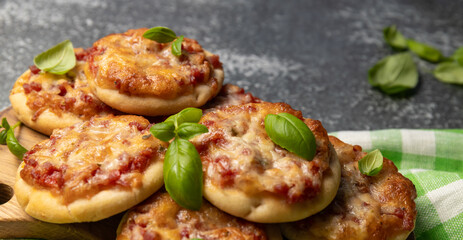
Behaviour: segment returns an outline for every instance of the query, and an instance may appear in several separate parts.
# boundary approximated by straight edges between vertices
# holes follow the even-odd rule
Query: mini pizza
[[[214,55],[207,51],[203,50],[196,40],[185,38],[182,43],[182,56],[176,56],[171,53],[172,43],[158,43],[142,36],[147,29],[128,30],[126,33],[109,35],[95,42],[86,69],[86,73],[93,91],[97,97],[110,106],[123,112],[144,115],[153,116],[174,114],[187,107],[198,107],[203,105],[220,91],[224,77],[222,66],[217,55]]]
[[[49,139],[38,144],[25,154],[17,173],[17,179],[14,188],[16,197],[19,203],[29,215],[43,221],[55,223],[63,223],[95,221],[105,218],[126,210],[147,198],[161,187],[163,183],[162,166],[167,143],[162,142],[149,134],[149,122],[142,117],[127,115],[124,116],[109,116],[96,118],[64,128],[55,130]]]
[[[335,153],[328,139],[327,132],[319,121],[303,118],[300,111],[295,111],[288,104],[263,102],[233,106],[217,109],[204,115],[200,122],[208,127],[209,132],[196,137],[191,140],[196,147],[201,157],[204,175],[204,196],[215,206],[229,214],[255,222],[268,223],[295,221],[305,218],[320,211],[330,203],[336,194],[340,179],[340,167]],[[276,145],[266,133],[264,125],[265,116],[269,114],[276,114],[284,112],[292,114],[303,121],[312,131],[316,140],[316,155],[310,162]]]
[[[234,217],[223,212],[205,201],[199,211],[188,210],[181,207],[172,200],[168,193],[162,191],[157,193],[141,204],[136,206],[125,214],[119,226],[117,240],[145,240],[149,239],[164,240],[182,240],[191,239],[216,240],[233,240],[237,239],[250,240],[282,239],[281,233],[277,227],[268,230],[262,225],[249,222],[245,220]]]
[[[244,89],[232,84],[225,84],[220,91],[218,95],[204,105],[201,109],[204,109],[203,113],[205,113],[221,108],[229,106],[250,103],[258,103],[262,101],[250,93],[246,93]]]
[[[416,191],[412,182],[400,174],[394,164],[389,160],[384,158],[383,167],[379,174],[374,176],[368,176],[361,174],[358,168],[358,162],[365,154],[359,145],[353,146],[345,143],[334,137],[329,137],[334,146],[341,164],[341,184],[334,201],[320,213],[298,222],[282,224],[282,231],[289,240],[320,239],[353,239],[357,240],[366,239],[370,240],[379,239],[387,239],[402,240],[406,239],[413,229],[417,214],[415,206]]]
[[[65,127],[87,120],[94,116],[98,115],[102,116],[115,113],[114,110],[102,102],[91,93],[84,71],[85,60],[87,52],[79,48],[75,50],[77,61],[76,66],[65,75],[57,75],[49,73],[44,73],[34,66],[33,66],[18,78],[11,91],[10,96],[10,100],[13,108],[19,120],[31,128],[44,134],[50,135],[54,129]]]

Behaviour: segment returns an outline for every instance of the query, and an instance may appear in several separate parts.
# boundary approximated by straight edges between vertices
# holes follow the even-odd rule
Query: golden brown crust
[[[89,221],[96,221],[110,216],[127,209],[146,198],[162,186],[162,166],[164,152],[167,145],[151,136],[148,131],[149,122],[142,117],[125,115],[114,117],[113,116],[94,118],[89,121],[77,124],[70,127],[54,131],[50,139],[38,144],[25,154],[23,163],[18,170],[17,181],[15,185],[15,191],[18,201],[28,214],[43,221],[58,223],[63,223]]]
[[[91,93],[83,69],[84,65],[84,61],[77,61],[76,66],[65,75],[57,75],[49,73],[33,73],[29,70],[22,74],[16,81],[10,94],[10,101],[18,119],[31,128],[47,135],[51,134],[53,129],[65,127],[87,120],[94,116],[99,115],[101,116],[116,113],[111,108],[102,102]],[[86,54],[85,50],[79,49],[75,49],[76,55]]]
[[[157,193],[141,204],[127,212],[118,228],[118,240],[154,239],[160,240],[165,239],[174,240],[200,238],[205,240],[220,239],[226,240],[237,239],[247,239],[251,240],[262,239],[281,239],[281,233],[275,231],[271,237],[267,235],[262,225],[252,223],[229,215],[221,211],[205,201],[198,212],[185,209],[176,204],[164,190]]]
[[[203,50],[195,40],[185,38],[182,44],[183,53],[179,58],[171,53],[171,43],[162,44],[142,37],[147,28],[130,30],[121,34],[108,35],[94,43],[92,53],[86,68],[86,73],[94,93],[104,102],[114,108],[125,112],[150,116],[165,115],[175,113],[186,107],[199,107],[216,95],[220,90],[223,80],[223,71],[217,56]]]
[[[336,155],[329,142],[326,131],[318,120],[303,119],[301,112],[293,110],[288,104],[263,102],[233,106],[217,109],[204,115],[200,122],[209,128],[209,132],[192,139],[201,156],[204,174],[204,196],[213,204],[227,213],[255,222],[272,223],[298,220],[314,214],[324,208],[335,196],[340,177],[340,168]],[[274,144],[265,132],[264,119],[267,114],[276,114],[287,112],[303,120],[315,135],[317,147],[316,156],[310,162]]]
[[[345,143],[334,137],[330,136],[330,140],[334,146],[341,164],[342,170],[341,184],[335,199],[326,209],[319,213],[306,219],[293,223],[286,223],[281,225],[285,235],[289,240],[320,239],[406,239],[413,229],[417,213],[415,206],[416,191],[411,181],[401,175],[393,163],[389,160],[384,158],[383,168],[378,175],[370,177],[360,173],[357,162],[365,155],[360,146],[353,146]]]

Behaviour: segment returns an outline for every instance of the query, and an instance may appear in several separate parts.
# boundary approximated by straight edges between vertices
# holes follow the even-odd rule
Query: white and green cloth
[[[346,131],[331,133],[346,143],[361,145],[364,151],[379,149],[385,157],[393,161],[403,175],[411,180],[415,185],[417,192],[416,204],[418,213],[414,232],[416,239],[453,239],[463,240],[463,129],[447,130],[421,130],[395,129],[393,130],[363,131]]]

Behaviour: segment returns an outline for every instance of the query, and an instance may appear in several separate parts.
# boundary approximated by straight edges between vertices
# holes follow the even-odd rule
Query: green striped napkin
[[[415,184],[418,195],[416,201],[418,214],[414,232],[417,239],[453,239],[463,240],[463,129],[453,130],[421,130],[395,129],[393,130],[363,131],[346,131],[331,133],[346,143],[361,145],[365,151],[380,149],[383,155],[394,162],[404,176],[408,178]]]

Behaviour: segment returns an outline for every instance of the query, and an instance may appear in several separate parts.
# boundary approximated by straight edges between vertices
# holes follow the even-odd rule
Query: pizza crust
[[[30,216],[46,222],[57,223],[88,222],[97,221],[112,216],[129,208],[142,201],[162,187],[163,183],[163,157],[167,144],[155,138],[149,134],[149,121],[139,116],[123,115],[125,116],[110,116],[97,118],[62,129],[56,130],[50,138],[36,145],[24,155],[23,161],[18,169],[14,189],[18,202]]]
[[[209,112],[203,116],[200,122],[208,127],[209,132],[195,137],[191,140],[198,150],[203,164],[204,180],[204,197],[220,209],[232,215],[251,221],[263,223],[275,223],[300,220],[321,210],[331,202],[335,195],[340,182],[340,166],[325,129],[319,121],[301,117],[302,113],[291,108],[288,104],[280,103],[259,102],[219,108]],[[316,155],[309,161],[298,156],[275,144],[266,133],[264,122],[265,117],[269,114],[278,114],[283,112],[291,114],[303,121],[311,130],[314,135],[316,143]]]
[[[29,127],[46,135],[51,135],[54,129],[66,127],[70,126],[76,123],[88,120],[92,117],[97,115],[101,116],[118,113],[103,103],[93,95],[90,91],[84,71],[85,61],[79,60],[74,68],[64,75],[59,75],[41,72],[33,74],[30,69],[23,73],[16,81],[10,93],[9,99],[18,119]],[[81,48],[75,48],[75,54],[81,56],[89,53]],[[34,89],[30,87],[34,83],[39,89]],[[26,92],[25,85],[29,85],[29,91]]]
[[[142,96],[122,94],[117,90],[113,89],[104,88],[96,85],[94,81],[89,81],[91,89],[98,98],[105,103],[113,108],[123,112],[142,115],[151,116],[168,115],[176,113],[187,107],[200,107],[217,95],[221,88],[224,78],[224,73],[222,69],[214,69],[212,76],[216,79],[216,84],[211,85],[205,84],[200,84],[194,87],[193,92],[187,95],[182,95],[172,99],[168,99],[152,96]],[[206,51],[205,50],[206,56],[213,55]]]
[[[198,238],[205,239],[225,239],[229,240],[240,239],[247,239],[251,240],[258,239],[282,240],[282,236],[278,225],[269,225],[252,223],[245,220],[234,217],[221,211],[206,201],[204,201],[199,211],[188,210],[183,208],[176,204],[165,190],[161,190],[148,199],[125,213],[117,229],[117,240],[140,239],[144,239],[145,236],[160,240],[165,239],[174,240]]]
[[[157,161],[146,169],[143,178],[143,187],[129,191],[119,190],[105,190],[93,196],[89,199],[80,199],[73,202],[68,205],[63,204],[59,197],[54,196],[51,192],[43,189],[38,189],[25,182],[19,175],[20,172],[24,166],[24,162],[20,165],[16,177],[17,181],[14,187],[16,198],[21,206],[30,216],[46,222],[57,223],[92,222],[100,220],[115,215],[132,207],[145,199],[162,187],[163,183],[162,167],[163,163],[161,161]]]
[[[30,128],[35,130],[46,135],[51,135],[54,129],[66,127],[82,121],[83,120],[73,114],[65,112],[60,117],[53,113],[48,109],[41,113],[40,117],[35,121],[32,120],[34,113],[26,104],[27,100],[27,96],[22,92],[18,92],[9,96],[10,101],[18,119]]]
[[[35,188],[24,181],[19,174],[25,163],[20,164],[17,174],[17,180],[14,188],[16,197],[19,203],[26,212],[31,216],[35,218],[46,222],[57,223],[90,222],[97,221],[114,215],[126,210],[142,201],[158,190],[163,185],[162,162],[157,161],[146,169],[143,178],[143,187],[129,191],[113,189],[105,190],[93,196],[89,199],[80,199],[73,202],[68,205],[63,204],[61,200],[49,191]]]
[[[232,188],[222,189],[209,182],[205,182],[204,195],[212,204],[221,209],[234,215],[250,221],[264,223],[274,223],[287,222],[299,220],[316,213],[325,208],[334,198],[340,182],[340,165],[333,148],[330,145],[330,168],[325,171],[320,192],[316,197],[305,201],[292,204],[287,204],[284,199],[274,197],[270,195],[251,197],[243,192]]]
[[[149,116],[170,115],[188,107],[200,107],[219,93],[223,83],[224,72],[217,56],[203,49],[195,39],[184,38],[182,44],[182,55],[176,57],[172,52],[172,43],[160,43],[143,37],[143,34],[149,29],[141,28],[139,29],[131,29],[123,33],[111,34],[100,39],[93,44],[92,52],[86,65],[85,72],[92,90],[98,98],[108,105],[123,112]]]
[[[319,213],[300,221],[280,224],[284,236],[291,240],[303,240],[322,239],[326,240],[345,239],[359,239],[372,240],[376,239],[399,240],[405,240],[414,229],[416,218],[416,210],[414,200],[416,196],[416,191],[411,181],[407,179],[398,172],[392,161],[384,158],[383,167],[379,174],[372,177],[365,176],[359,172],[357,162],[365,155],[360,146],[353,146],[345,143],[330,135],[330,140],[334,146],[341,164],[341,184],[336,197],[332,204]]]

